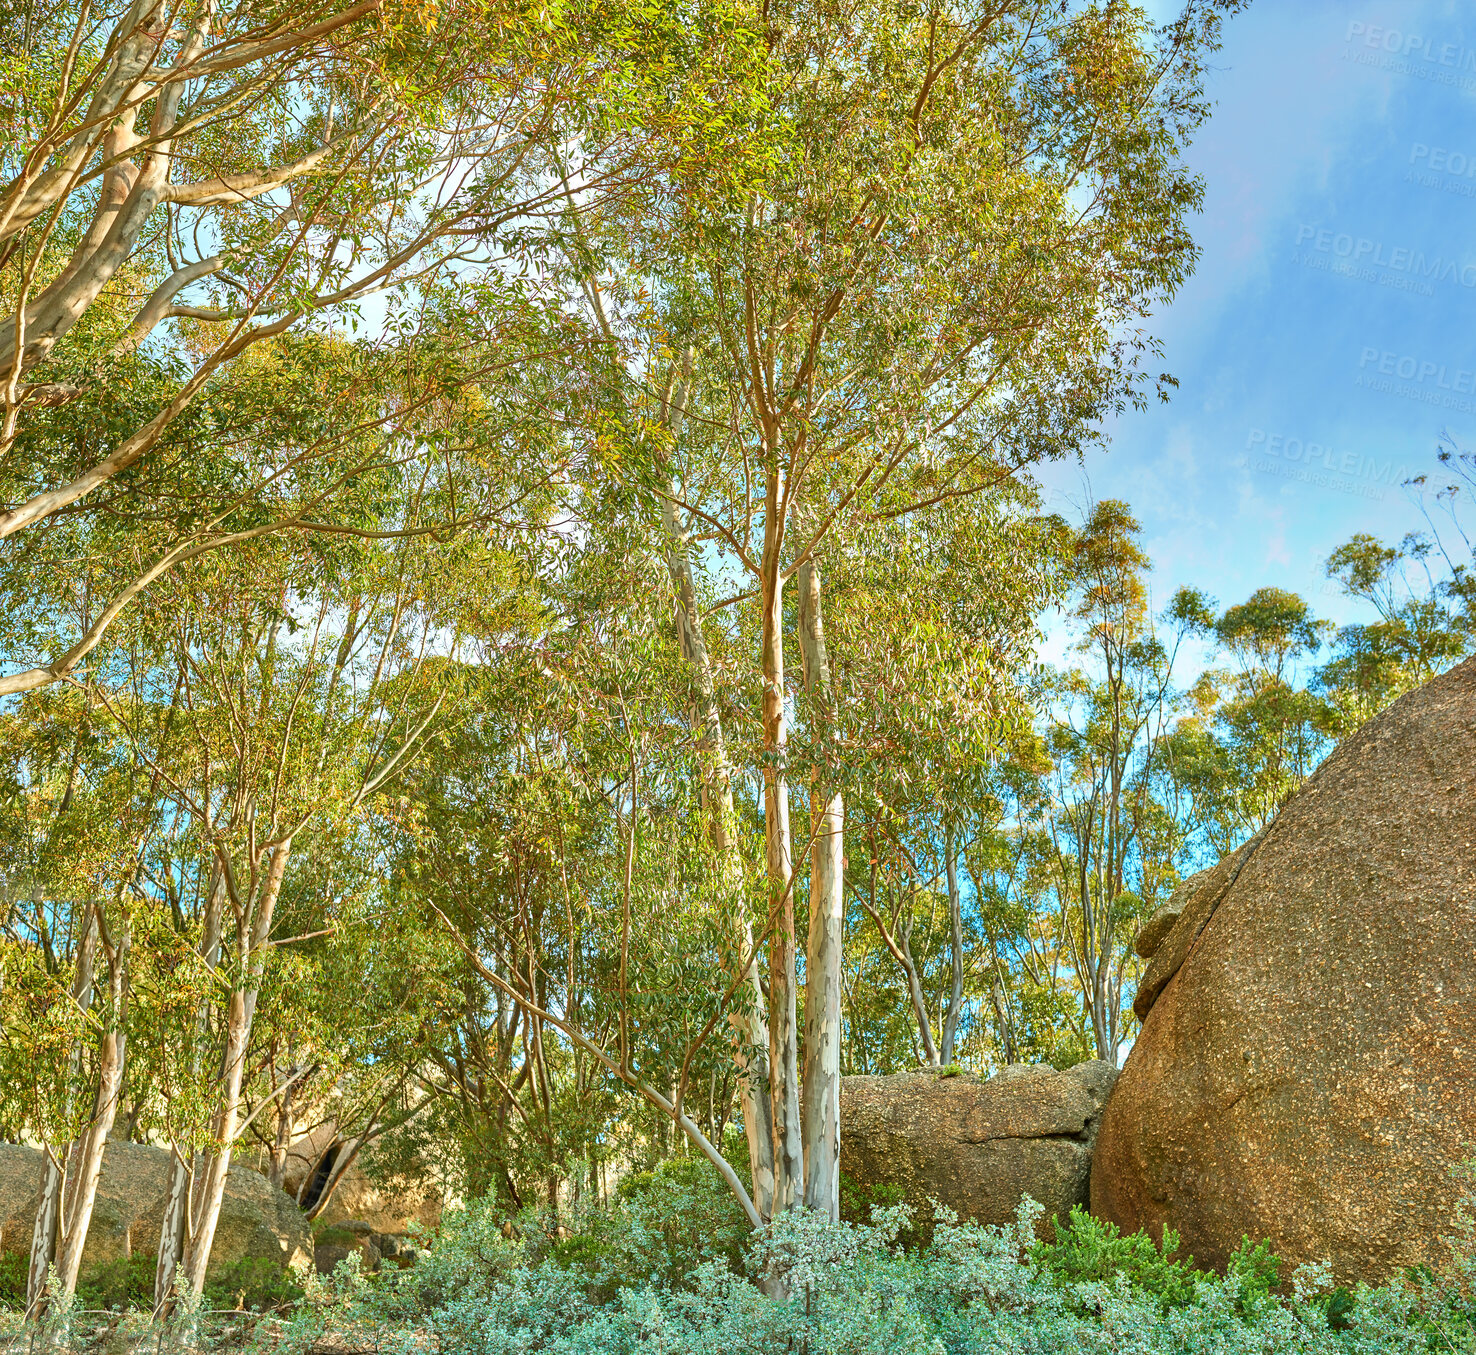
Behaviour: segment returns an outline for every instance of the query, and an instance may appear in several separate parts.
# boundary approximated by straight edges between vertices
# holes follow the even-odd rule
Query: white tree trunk
[[[1013,1022],[1009,1007],[1008,998],[1002,980],[997,977],[992,988],[992,1000],[996,1015],[1001,1050],[1006,1064],[1016,1063],[1017,1054]]]
[[[769,1004],[771,1097],[775,1153],[774,1213],[781,1212],[802,1200],[804,1165],[799,1099],[796,936],[793,884],[793,856],[788,804],[786,698],[783,644],[783,576],[778,555],[782,541],[777,484],[771,481],[761,583],[762,615],[761,652],[766,857],[769,888]]]
[[[49,1273],[56,1262],[62,1238],[64,1195],[72,1146],[63,1146],[59,1152],[48,1143],[45,1147],[46,1161],[30,1251],[27,1287],[26,1319],[33,1322],[45,1313]],[[96,950],[98,938],[91,904],[83,907],[74,963],[74,974],[71,992],[73,1004],[85,1015],[93,1003]],[[72,1054],[70,1088],[76,1089],[82,1076],[82,1057],[79,1045]],[[66,1113],[70,1118],[73,1091],[69,1091]],[[38,891],[38,907],[42,897]]]
[[[910,914],[898,928],[899,957],[908,986],[909,996],[917,1023],[925,1062],[930,1066],[940,1066],[939,1052],[933,1037],[930,1018],[919,972],[910,945],[912,920]]]
[[[738,996],[741,1005],[728,1017],[749,1156],[754,1203],[763,1219],[770,1219],[775,1205],[775,1145],[769,1057],[770,1036],[751,925],[744,913],[742,892],[743,870],[739,856],[730,767],[709,655],[703,638],[690,558],[688,535],[671,500],[663,500],[663,519],[669,539],[667,562],[676,598],[676,624],[683,656],[692,667],[697,696],[698,750],[714,849],[722,879],[724,905],[732,911],[733,943],[745,967]]]
[[[863,907],[873,921],[884,944],[902,970],[908,989],[909,1000],[913,1010],[925,1064],[938,1067],[940,1061],[937,1048],[932,1035],[930,1020],[920,978],[910,946],[911,914],[903,914],[896,924],[895,933],[889,929],[878,908],[863,899]]]
[[[175,1145],[173,1149],[166,1203],[162,1219],[154,1289],[154,1309],[156,1317],[161,1317],[171,1310],[176,1298],[176,1283],[179,1264],[182,1258],[189,1231],[188,1207],[195,1174],[195,1164]]]
[[[191,1231],[190,1204],[200,1164],[199,1154],[188,1155],[178,1144],[174,1143],[165,1211],[162,1219],[154,1288],[155,1315],[160,1318],[171,1311],[176,1300],[178,1272]],[[218,968],[226,889],[223,872],[217,864],[208,889],[197,952],[205,966],[212,971]],[[203,1055],[209,1027],[209,1009],[203,1002],[195,1016],[195,1039],[191,1057],[191,1075],[198,1080],[203,1070]]]
[[[946,874],[950,915],[950,947],[952,987],[942,1033],[940,1054],[941,1062],[946,1065],[954,1062],[957,1030],[963,1006],[963,940],[961,898],[957,867],[956,830],[951,822],[945,829]]]
[[[45,1163],[42,1185],[32,1237],[27,1286],[26,1321],[36,1322],[45,1312],[49,1272],[55,1261],[63,1191],[65,1180],[65,1158],[57,1155],[49,1146],[45,1150]]]
[[[104,1029],[101,1039],[97,1089],[91,1121],[80,1140],[74,1146],[63,1192],[57,1268],[61,1292],[71,1296],[75,1291],[109,1135],[112,1130],[121,1093],[126,1053],[128,923],[122,919],[116,944],[108,945],[99,909],[95,926],[102,939],[109,970],[108,998]]]
[[[230,998],[227,1015],[227,1046],[221,1089],[210,1145],[195,1179],[191,1202],[191,1232],[185,1248],[183,1263],[185,1283],[197,1295],[203,1288],[238,1126],[241,1093],[256,1004],[263,975],[275,904],[281,887],[291,849],[291,838],[276,844],[247,935],[237,943],[241,980]]]
[[[800,641],[806,687],[818,726],[815,744],[819,750],[813,771],[810,796],[811,826],[810,920],[807,940],[805,1042],[803,1094],[804,1204],[834,1221],[839,1220],[839,1156],[841,1020],[844,883],[844,804],[841,792],[833,785],[834,770],[826,766],[833,736],[830,667],[824,638],[820,566],[810,563],[798,572]]]

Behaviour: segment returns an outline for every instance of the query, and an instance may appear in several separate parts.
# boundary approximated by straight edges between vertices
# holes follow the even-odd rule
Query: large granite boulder
[[[841,1172],[868,1194],[880,1186],[900,1187],[917,1220],[930,1220],[934,1198],[964,1218],[991,1225],[1011,1221],[1026,1193],[1045,1206],[1046,1216],[1066,1216],[1074,1204],[1087,1205],[1093,1145],[1100,1116],[1118,1070],[1107,1062],[1088,1062],[1062,1073],[1048,1066],[1010,1065],[988,1081],[969,1075],[941,1076],[933,1070],[882,1077],[846,1077],[841,1084]]]
[[[84,1268],[138,1252],[156,1253],[167,1193],[170,1155],[164,1148],[117,1140],[108,1143],[83,1257]],[[212,1270],[245,1259],[267,1259],[283,1265],[313,1260],[313,1245],[305,1217],[292,1201],[259,1173],[240,1165],[231,1165],[211,1256]],[[0,1254],[29,1250],[42,1177],[43,1156],[38,1149],[0,1143]]]
[[[1104,1115],[1091,1176],[1092,1211],[1128,1229],[1173,1227],[1198,1263],[1221,1265],[1245,1235],[1266,1239],[1290,1262],[1328,1260],[1338,1281],[1380,1280],[1411,1264],[1440,1262],[1459,1192],[1450,1172],[1476,1141],[1476,664],[1473,659],[1407,695],[1339,746],[1257,840],[1192,882],[1172,927],[1144,940],[1152,956],[1136,1005],[1145,1022]]]

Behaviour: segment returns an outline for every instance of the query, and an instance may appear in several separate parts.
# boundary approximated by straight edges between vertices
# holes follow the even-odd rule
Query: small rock
[[[330,1275],[339,1263],[347,1259],[356,1249],[341,1244],[327,1243],[316,1246],[314,1254],[314,1263],[316,1271],[319,1275]]]

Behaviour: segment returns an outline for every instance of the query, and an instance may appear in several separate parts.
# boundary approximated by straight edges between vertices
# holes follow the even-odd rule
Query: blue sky
[[[1193,226],[1202,254],[1194,277],[1156,321],[1168,369],[1181,383],[1171,402],[1116,421],[1105,452],[1042,473],[1050,507],[1075,519],[1091,498],[1125,498],[1140,519],[1154,564],[1153,595],[1160,607],[1179,585],[1196,585],[1228,605],[1268,583],[1301,592],[1317,614],[1339,621],[1370,619],[1326,582],[1327,554],[1356,531],[1396,541],[1425,522],[1401,480],[1435,466],[1434,449],[1444,430],[1465,447],[1476,443],[1476,6],[1408,0],[1378,4],[1258,0],[1230,20],[1208,84],[1217,106],[1189,156],[1206,181],[1206,207]]]

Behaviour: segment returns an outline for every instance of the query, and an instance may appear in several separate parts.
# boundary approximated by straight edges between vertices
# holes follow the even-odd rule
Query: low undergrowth
[[[903,1246],[914,1227],[904,1206],[874,1207],[870,1222],[830,1224],[797,1212],[750,1237],[713,1176],[691,1164],[675,1164],[634,1182],[606,1207],[557,1221],[531,1216],[509,1222],[484,1204],[457,1214],[415,1270],[371,1280],[346,1267],[321,1291],[314,1321],[340,1346],[388,1353],[430,1349],[450,1355],[940,1355],[1379,1355],[1476,1354],[1476,1242],[1467,1205],[1449,1269],[1413,1271],[1382,1286],[1334,1287],[1325,1266],[1290,1272],[1265,1244],[1245,1240],[1222,1275],[1196,1267],[1170,1231],[1161,1247],[1145,1234],[1126,1236],[1079,1210],[1036,1235],[1041,1208],[1026,1200],[1012,1226],[983,1228],[937,1210],[927,1246]]]
[[[1170,1232],[1161,1247],[1144,1234],[1127,1236],[1078,1210],[1037,1236],[1040,1207],[1026,1200],[1012,1226],[982,1228],[937,1211],[927,1246],[904,1246],[912,1222],[903,1206],[876,1207],[869,1222],[829,1224],[799,1211],[750,1236],[714,1174],[689,1161],[628,1180],[613,1200],[556,1219],[529,1213],[511,1219],[486,1202],[453,1213],[413,1269],[366,1276],[353,1256],[329,1278],[306,1277],[303,1301],[276,1315],[225,1314],[198,1324],[193,1337],[149,1330],[141,1316],[116,1315],[104,1326],[72,1320],[72,1344],[104,1351],[211,1349],[462,1355],[1076,1355],[1476,1355],[1476,1234],[1468,1201],[1446,1270],[1415,1269],[1382,1286],[1334,1287],[1325,1266],[1286,1271],[1266,1245],[1245,1240],[1223,1275],[1197,1268]]]
[[[278,1311],[297,1305],[306,1296],[303,1288],[283,1267],[263,1258],[248,1258],[215,1267],[209,1273],[202,1300],[205,1309],[253,1312]],[[142,1311],[152,1307],[156,1260],[152,1253],[139,1253],[83,1268],[78,1281],[76,1303],[83,1312]],[[26,1254],[13,1252],[0,1257],[0,1311],[21,1312],[25,1305],[28,1263]]]

